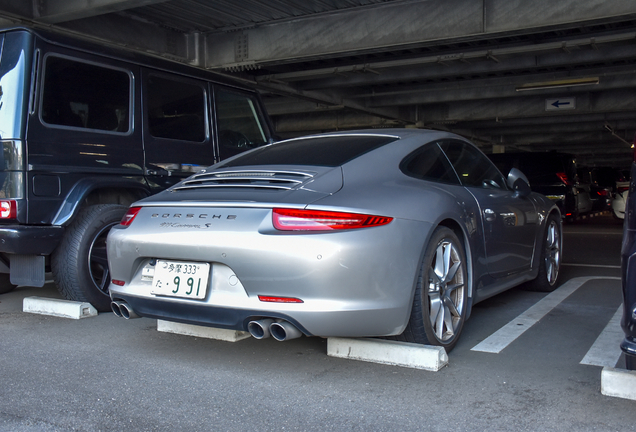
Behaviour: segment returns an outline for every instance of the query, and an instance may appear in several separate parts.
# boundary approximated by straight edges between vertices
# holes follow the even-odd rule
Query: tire
[[[4,274],[0,274],[0,294],[4,294],[9,292],[16,288],[16,285],[10,283],[10,274],[6,273],[2,273]]]
[[[127,209],[125,206],[110,204],[101,204],[88,207],[81,211],[75,220],[69,227],[61,243],[51,257],[51,267],[54,279],[59,291],[66,299],[90,303],[100,312],[110,311],[110,298],[108,289],[110,280],[106,251],[106,237],[111,228],[120,222]]]
[[[558,287],[558,279],[561,260],[562,237],[561,226],[557,217],[550,214],[546,223],[546,228],[543,242],[538,274],[536,278],[528,283],[526,287],[529,291],[552,292]]]
[[[404,332],[397,339],[407,342],[444,347],[447,353],[453,349],[459,338],[465,321],[467,305],[468,279],[464,248],[456,234],[447,227],[438,227],[434,232],[426,249],[420,268],[414,296],[410,319]]]

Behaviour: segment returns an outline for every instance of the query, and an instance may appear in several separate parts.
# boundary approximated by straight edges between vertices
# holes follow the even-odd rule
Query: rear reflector
[[[273,223],[275,228],[279,230],[290,231],[315,231],[338,230],[363,228],[386,225],[394,219],[390,217],[379,216],[351,213],[326,211],[289,209],[274,208],[273,211]]]
[[[302,299],[294,298],[283,297],[269,296],[265,296],[259,295],[258,297],[260,301],[266,302],[287,303],[303,303]]]
[[[12,200],[0,200],[0,219],[15,219],[17,215],[17,205],[16,201]]]
[[[123,217],[120,223],[120,225],[125,226],[129,226],[133,221],[141,209],[141,207],[131,207]]]
[[[124,286],[125,284],[125,282],[124,281],[116,280],[112,279],[111,282],[116,285],[120,286]]]

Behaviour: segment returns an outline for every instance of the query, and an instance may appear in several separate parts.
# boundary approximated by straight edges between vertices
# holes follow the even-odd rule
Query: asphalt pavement
[[[585,358],[625,367],[618,346],[599,344],[620,307],[620,258],[621,224],[608,215],[576,222],[565,226],[561,287],[551,294],[530,292],[518,287],[476,305],[456,349],[450,353],[448,366],[435,372],[328,357],[326,339],[305,337],[284,342],[249,339],[233,343],[160,332],[154,319],[123,320],[108,312],[81,321],[22,312],[22,299],[29,296],[60,298],[51,282],[43,288],[20,287],[11,293],[0,296],[0,431],[349,431],[615,431],[636,430],[636,401],[605,396],[600,393],[601,365],[582,363]],[[535,322],[517,321],[530,311],[542,310]],[[497,352],[475,349],[480,346],[497,346]]]

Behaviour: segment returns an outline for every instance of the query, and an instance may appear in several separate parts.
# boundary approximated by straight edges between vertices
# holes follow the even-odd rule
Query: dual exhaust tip
[[[139,318],[139,317],[126,302],[122,301],[111,301],[111,309],[116,316],[125,318],[126,319],[130,319]]]
[[[255,339],[264,339],[271,336],[278,341],[283,341],[297,338],[301,336],[302,332],[292,324],[284,320],[264,319],[251,321],[248,324],[248,331]],[[111,309],[116,316],[128,319],[140,318],[125,301],[111,301]]]
[[[292,324],[283,320],[268,319],[257,320],[248,322],[248,331],[255,339],[264,339],[271,336],[278,341],[283,341],[297,338],[301,336],[302,332]]]

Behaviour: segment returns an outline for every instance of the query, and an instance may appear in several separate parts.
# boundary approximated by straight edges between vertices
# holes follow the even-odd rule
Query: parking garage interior
[[[334,130],[398,127],[430,128],[455,132],[476,142],[485,152],[558,151],[575,154],[579,165],[627,168],[632,161],[636,107],[636,8],[631,0],[591,0],[554,2],[547,0],[451,0],[445,1],[383,0],[311,1],[283,0],[234,2],[230,0],[42,0],[35,2],[4,0],[0,3],[0,27],[24,25],[51,28],[99,41],[149,53],[240,80],[260,90],[280,138]]]
[[[563,152],[574,155],[579,166],[627,169],[632,164],[636,137],[636,3],[632,0],[308,0],[36,0],[0,0],[0,29],[21,26],[51,30],[152,55],[208,71],[213,76],[228,76],[260,91],[279,138],[290,138],[311,133],[359,129],[418,128],[450,131],[470,139],[486,153]],[[131,328],[107,316],[83,325],[17,314],[23,296],[58,296],[51,282],[42,289],[19,289],[0,298],[1,359],[7,360],[0,409],[0,430],[120,430],[133,424],[132,430],[210,430],[213,423],[221,430],[280,430],[284,424],[291,430],[613,430],[636,424],[632,401],[601,397],[598,364],[583,362],[610,320],[615,325],[620,299],[620,222],[607,213],[576,219],[565,226],[562,281],[579,281],[570,298],[498,355],[473,350],[545,297],[515,289],[480,304],[449,366],[438,375],[376,365],[343,363],[323,357],[325,341],[306,337],[285,345],[249,340],[240,345],[158,333],[146,320],[137,320]],[[609,357],[618,368],[622,366],[617,345]]]

